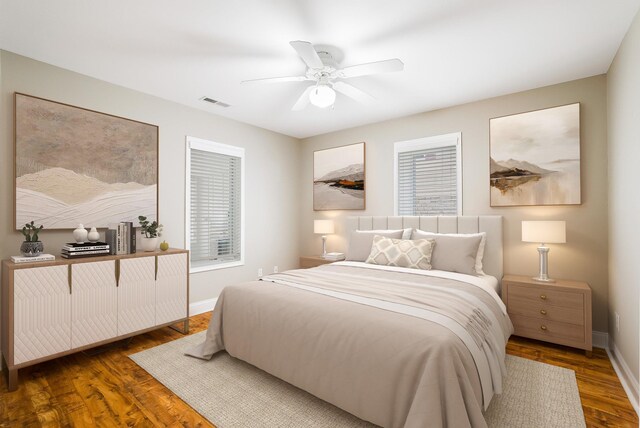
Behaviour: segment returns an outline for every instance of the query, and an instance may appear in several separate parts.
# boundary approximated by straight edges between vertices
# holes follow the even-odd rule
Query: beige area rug
[[[223,352],[218,354],[209,362],[182,355],[184,350],[203,341],[205,331],[131,355],[133,360],[207,419],[220,428],[285,427],[374,427],[369,424],[301,390]],[[502,395],[495,396],[485,416],[489,426],[493,428],[504,427],[540,428],[553,427],[563,428],[586,427],[574,371],[509,355],[507,361],[508,374]]]

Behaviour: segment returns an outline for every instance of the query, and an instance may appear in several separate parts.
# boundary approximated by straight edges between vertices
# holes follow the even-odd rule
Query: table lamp
[[[327,234],[334,234],[334,224],[332,220],[314,220],[314,234],[322,234],[322,256],[324,257],[326,254],[326,242]]]
[[[537,249],[539,253],[539,276],[532,278],[536,281],[545,282],[555,282],[555,280],[548,277],[548,257],[549,247],[545,246],[546,243],[566,243],[566,225],[565,221],[522,221],[522,241],[540,243],[540,245]]]

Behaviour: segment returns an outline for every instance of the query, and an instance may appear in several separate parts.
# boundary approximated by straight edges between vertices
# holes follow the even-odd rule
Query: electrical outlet
[[[263,270],[264,269],[260,268],[258,270],[258,278],[261,278],[263,275]]]
[[[277,265],[276,264],[273,268],[273,273],[278,273],[279,271],[279,269]]]
[[[619,332],[620,330],[620,317],[618,313],[616,311],[615,313],[615,319],[616,331]]]

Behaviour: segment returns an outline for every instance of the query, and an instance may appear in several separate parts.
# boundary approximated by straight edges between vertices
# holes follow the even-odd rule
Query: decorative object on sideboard
[[[165,241],[163,241],[160,245],[160,250],[163,251],[167,251],[169,248],[169,244]]]
[[[366,205],[365,189],[365,142],[350,145],[317,151],[314,152],[313,177],[313,207],[315,211],[330,210],[364,210]]]
[[[580,103],[567,105],[491,119],[490,124],[490,206],[551,205],[575,205],[581,203],[580,179]]]
[[[148,221],[146,216],[139,216],[138,219],[139,220],[142,233],[142,240],[141,244],[143,251],[154,251],[158,246],[158,237],[161,236],[163,225],[154,220],[153,222]]]
[[[327,234],[334,234],[334,224],[332,220],[314,220],[314,234],[322,234],[322,252],[323,258],[327,253],[326,248],[326,244]]]
[[[88,240],[88,233],[83,224],[79,224],[77,228],[73,231],[73,236],[76,242],[80,244],[82,244]]]
[[[73,229],[80,221],[100,228],[121,220],[134,221],[138,214],[157,217],[158,173],[158,130],[157,126],[23,94],[15,93],[15,228],[27,221],[25,217],[34,212],[40,213],[38,219],[47,229]],[[59,214],[64,209],[64,215]]]
[[[555,280],[548,277],[548,256],[549,248],[544,244],[551,243],[566,243],[566,225],[565,221],[522,221],[522,242],[528,242],[541,243],[537,249],[539,253],[539,275],[533,279],[540,282],[555,282]]]
[[[87,237],[89,242],[94,243],[100,240],[100,235],[96,228],[97,227],[92,227]]]
[[[22,227],[22,233],[25,237],[25,239],[21,245],[20,250],[24,257],[33,257],[38,256],[44,251],[43,244],[39,239],[38,233],[43,230],[43,225],[36,226],[32,220],[30,223],[25,223],[25,226]]]

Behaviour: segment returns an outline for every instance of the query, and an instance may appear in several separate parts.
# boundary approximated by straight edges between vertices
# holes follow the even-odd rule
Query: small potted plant
[[[22,229],[22,233],[25,237],[25,241],[21,245],[20,250],[24,257],[33,257],[38,256],[44,251],[43,244],[38,237],[39,232],[43,229],[43,225],[38,226],[34,225],[34,221],[29,222],[31,223],[26,223]]]
[[[147,217],[143,216],[139,216],[138,218],[143,235],[141,244],[143,251],[155,251],[158,245],[158,238],[161,234],[163,226],[156,221],[151,222],[147,220]]]

